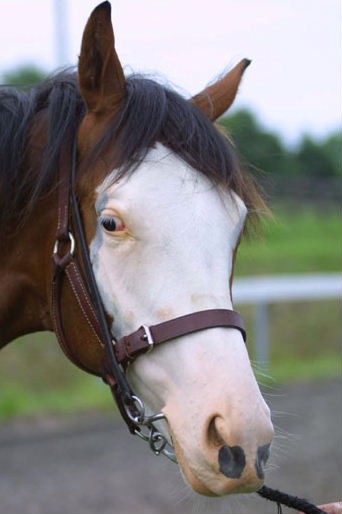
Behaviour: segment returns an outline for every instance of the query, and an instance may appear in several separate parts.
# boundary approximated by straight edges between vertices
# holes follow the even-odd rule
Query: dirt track
[[[139,440],[127,434],[123,424],[108,416],[95,415],[70,419],[47,419],[32,421],[21,421],[1,426],[0,433],[0,514],[200,514],[204,513],[259,514],[276,513],[276,507],[253,495],[216,499],[201,498],[190,492],[180,477],[176,465],[162,458],[153,456]],[[342,380],[335,380],[314,384],[294,385],[272,392],[267,398],[273,410],[279,437],[275,446],[267,479],[268,485],[323,503],[342,498]]]

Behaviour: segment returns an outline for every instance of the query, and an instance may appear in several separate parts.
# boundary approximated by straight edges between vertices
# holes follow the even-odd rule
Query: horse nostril
[[[227,445],[220,447],[218,461],[219,459],[219,469],[226,477],[231,478],[240,478],[244,469],[246,464],[246,460],[244,450],[239,446],[235,446],[231,447]]]
[[[208,441],[209,445],[215,449],[219,448],[225,444],[225,442],[218,429],[217,425],[217,421],[218,417],[214,416],[211,420],[208,426]]]
[[[264,478],[264,467],[269,457],[270,453],[270,444],[265,444],[267,445],[260,446],[257,451],[257,455],[255,465],[256,471],[259,478],[262,479]]]

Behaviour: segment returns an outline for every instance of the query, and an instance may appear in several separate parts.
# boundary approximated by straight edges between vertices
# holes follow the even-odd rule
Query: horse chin
[[[219,496],[214,492],[212,491],[206,486],[203,483],[196,475],[189,466],[186,459],[184,454],[180,446],[177,441],[177,438],[172,433],[172,441],[175,451],[177,459],[178,464],[182,475],[186,483],[188,483],[193,490],[198,493],[202,495],[209,496]]]

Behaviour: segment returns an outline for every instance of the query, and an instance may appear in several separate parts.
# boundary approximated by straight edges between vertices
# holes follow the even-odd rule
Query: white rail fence
[[[255,313],[255,360],[264,364],[269,362],[270,349],[269,326],[270,322],[269,317],[269,307],[271,303],[311,300],[320,300],[341,298],[342,294],[342,273],[319,273],[315,274],[285,275],[262,276],[239,278],[234,281],[233,292],[234,305],[253,304],[256,306]]]

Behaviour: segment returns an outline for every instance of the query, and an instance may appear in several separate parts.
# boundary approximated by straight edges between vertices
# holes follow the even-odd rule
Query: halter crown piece
[[[51,310],[54,329],[61,347],[65,354],[75,365],[88,372],[94,373],[75,353],[65,332],[62,310],[63,285],[67,280],[75,300],[82,312],[86,322],[91,328],[104,352],[101,376],[111,389],[121,414],[130,432],[138,436],[149,444],[150,448],[156,455],[163,454],[172,461],[177,462],[173,446],[157,429],[153,423],[167,419],[161,412],[150,416],[146,415],[144,403],[132,390],[126,378],[125,371],[129,363],[133,362],[138,356],[151,350],[156,346],[187,334],[214,327],[226,327],[238,329],[246,342],[246,334],[243,321],[238,312],[226,309],[213,309],[191,313],[153,326],[144,325],[134,332],[116,341],[109,328],[91,264],[78,200],[75,191],[77,148],[74,132],[70,127],[59,160],[58,195],[58,221],[56,237],[52,255],[53,271],[51,294]],[[279,508],[283,504],[309,514],[325,514],[322,510],[304,500],[276,491],[264,486],[258,491],[259,495],[277,503]],[[80,251],[76,258],[78,247]]]

